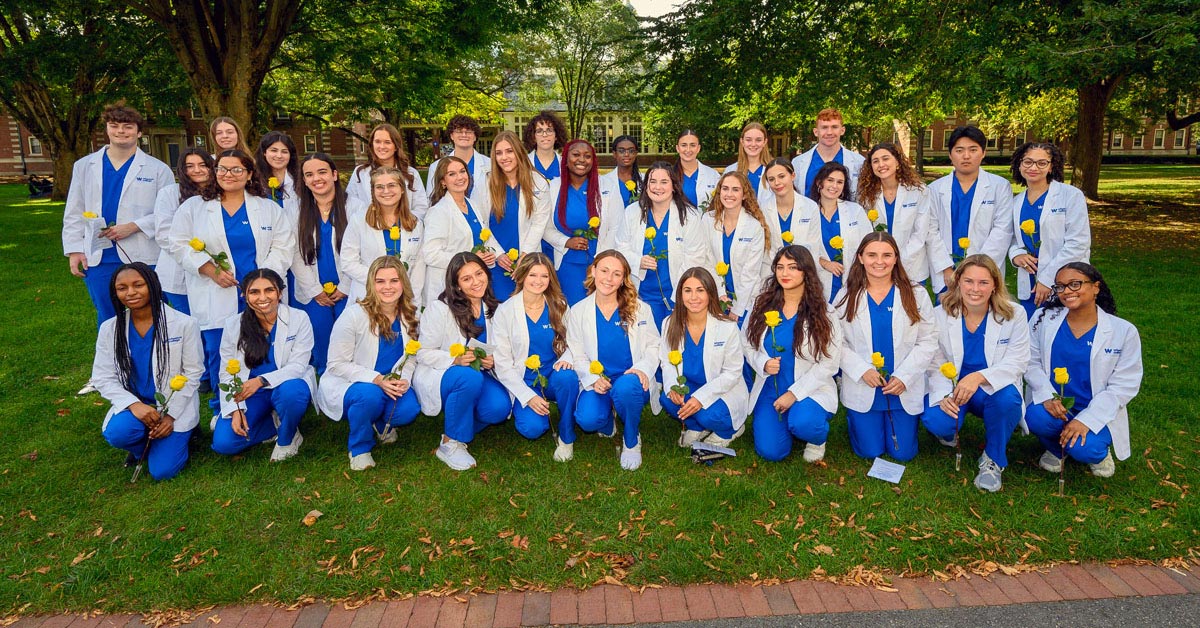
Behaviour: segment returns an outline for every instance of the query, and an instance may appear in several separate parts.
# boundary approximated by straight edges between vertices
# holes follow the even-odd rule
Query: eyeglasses
[[[539,128],[534,131],[535,136],[555,136],[555,131],[551,128]]]
[[[223,175],[232,174],[238,176],[242,175],[248,172],[247,168],[239,167],[229,168],[222,166],[217,166],[214,171],[219,175]]]
[[[620,155],[630,155],[635,154],[638,152],[636,148],[616,148],[613,152]]]
[[[1055,294],[1060,294],[1068,290],[1073,291],[1079,291],[1083,285],[1096,283],[1095,281],[1087,280],[1077,280],[1064,284],[1054,284],[1051,288]]]
[[[1041,160],[1023,159],[1020,163],[1020,167],[1028,169],[1036,168],[1040,170],[1048,168],[1052,162],[1048,160]]]

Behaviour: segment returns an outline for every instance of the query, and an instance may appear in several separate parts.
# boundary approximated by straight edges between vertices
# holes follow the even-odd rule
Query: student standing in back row
[[[475,195],[486,195],[486,181],[491,169],[491,163],[489,157],[475,151],[475,144],[482,132],[481,127],[475,119],[464,115],[456,115],[447,123],[446,133],[450,136],[453,147],[450,156],[457,157],[466,164],[470,180],[467,190],[467,195],[473,203],[478,204],[484,202]],[[437,202],[432,198],[436,181],[435,174],[442,159],[439,159],[430,164],[427,175],[426,188],[431,196],[430,205]]]
[[[813,132],[818,141],[814,147],[794,158],[792,163],[796,175],[795,188],[806,196],[811,196],[810,191],[817,172],[826,164],[832,162],[840,163],[847,168],[849,175],[846,185],[851,194],[851,200],[858,187],[858,176],[865,160],[862,156],[842,145],[841,140],[845,132],[842,115],[837,109],[827,108],[819,112]]]
[[[703,213],[707,212],[719,178],[718,172],[697,160],[701,147],[698,135],[694,130],[685,130],[678,135],[676,150],[678,158],[675,167],[680,179],[684,193],[691,203]]]
[[[398,130],[391,124],[383,123],[374,127],[370,135],[368,151],[369,162],[355,168],[347,185],[347,196],[359,206],[369,205],[373,200],[371,174],[378,168],[387,167],[399,170],[404,180],[404,193],[407,198],[410,210],[418,219],[423,219],[429,206],[428,194],[426,189],[403,146],[403,139]]]
[[[549,181],[562,177],[560,151],[568,140],[568,134],[561,120],[551,111],[542,111],[528,121],[523,131],[523,140],[525,148],[530,151],[528,157],[534,169]]]
[[[763,197],[771,194],[769,187],[765,179],[765,172],[766,164],[772,160],[772,155],[767,143],[768,138],[766,128],[759,122],[749,122],[742,129],[739,141],[737,162],[726,167],[722,173],[740,172],[748,179],[750,186],[748,194],[760,201]]]

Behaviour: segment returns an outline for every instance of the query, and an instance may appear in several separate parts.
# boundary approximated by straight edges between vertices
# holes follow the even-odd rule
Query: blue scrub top
[[[757,196],[758,191],[761,179],[765,171],[765,165],[761,165],[756,170],[749,170],[745,173],[749,181],[751,189],[746,194],[752,196]]]
[[[480,314],[474,321],[475,325],[483,330],[475,337],[479,342],[486,343],[487,341],[487,321],[485,308],[481,304]]]
[[[804,195],[808,196],[812,188],[813,183],[818,172],[826,163],[817,150],[812,150],[812,158],[805,176]],[[833,161],[837,163],[844,163],[843,158],[843,149],[840,148]],[[850,181],[846,181],[846,185],[850,185]]]
[[[960,258],[966,253],[959,245],[960,239],[969,236],[970,215],[973,197],[977,187],[978,177],[969,190],[963,191],[957,179],[953,178],[950,183],[952,189],[951,208],[952,230],[952,247],[953,255]]]
[[[568,184],[567,188],[566,209],[565,215],[566,225],[559,224],[556,211],[555,223],[558,228],[569,237],[573,237],[575,230],[587,230],[589,218],[587,200],[588,184],[586,179],[578,189]],[[589,265],[595,254],[597,240],[591,240],[587,251],[567,249],[562,262],[578,265]]]
[[[622,325],[619,308],[615,309],[611,319],[606,319],[598,306],[594,315],[596,315],[598,350],[598,358],[604,368],[604,372],[611,382],[633,366],[629,337]]]
[[[333,282],[336,286],[340,281],[334,252],[336,245],[332,220],[320,222],[320,245],[318,249],[317,261],[318,277],[322,284]]]
[[[893,335],[892,330],[894,297],[896,292],[894,285],[882,302],[877,304],[868,293],[864,293],[864,297],[867,301],[872,331],[872,351],[881,353],[884,359],[884,368],[890,377],[895,369],[895,358],[893,348]],[[891,400],[886,400],[881,388],[876,388],[874,401],[871,410],[879,411],[888,409]],[[892,406],[899,407],[897,398]]]
[[[778,217],[778,221],[781,235],[783,233],[792,231],[792,223],[796,213],[794,207],[793,209],[786,219],[781,216]],[[786,241],[784,244],[787,245]]]
[[[532,386],[534,380],[538,374],[548,377],[553,370],[553,366],[557,359],[553,346],[555,338],[555,333],[549,318],[549,308],[545,307],[537,320],[534,320],[527,315],[525,317],[529,339],[529,355],[539,355],[541,366],[537,374],[526,368],[524,380],[527,385]]]
[[[278,369],[275,361],[274,350],[274,345],[276,337],[276,331],[279,326],[277,322],[272,328],[268,336],[269,349],[265,361],[261,364],[250,369],[250,377],[256,377],[265,373],[269,373]]]
[[[477,153],[473,152],[472,157],[466,164],[466,169],[469,176],[469,180],[470,182],[466,193],[469,197],[473,192],[474,187],[476,183],[474,174],[475,170],[474,166]]]
[[[670,220],[670,211],[668,210],[661,223],[655,225],[652,211],[648,217],[647,224],[656,230],[655,238],[651,240],[643,239],[643,255],[649,255],[653,254],[659,256],[657,270],[647,270],[639,288],[639,295],[644,301],[659,300],[665,299],[669,305],[673,309],[673,297],[668,258],[668,231]]]
[[[467,207],[464,217],[466,220],[471,230],[473,246],[480,244],[480,237],[483,227],[477,217],[469,200],[465,200]]]
[[[621,194],[623,206],[627,206],[631,203],[632,191],[627,186],[627,182],[622,180],[618,176],[618,187]]]
[[[134,160],[132,156],[117,170],[109,159],[106,149],[102,157],[102,186],[101,213],[106,225],[115,224],[118,219],[118,211],[125,179]],[[103,250],[101,263],[122,263],[119,254],[119,249],[114,245]]]
[[[381,335],[378,340],[378,352],[374,370],[381,374],[388,374],[404,355],[405,346],[402,340],[400,319],[396,318],[391,327],[396,337],[390,341]]]
[[[1031,203],[1027,192],[1020,210],[1020,223],[1026,220],[1033,220],[1035,228],[1032,236],[1026,234],[1018,228],[1018,233],[1026,250],[1035,257],[1040,257],[1041,231],[1040,222],[1048,193],[1044,192],[1041,196]],[[1029,279],[1031,290],[1036,282],[1036,275],[1030,275]]]
[[[725,284],[725,289],[730,298],[735,294],[733,278],[734,273],[731,261],[731,247],[736,237],[736,227],[733,233],[725,234],[722,227],[722,261],[729,266],[729,270],[724,278]]]
[[[781,357],[780,372],[774,377],[777,382],[780,395],[794,384],[795,368],[795,354],[792,350],[798,313],[789,318],[784,316],[781,311],[782,322],[772,330],[769,326],[764,332],[763,344],[769,357]],[[775,345],[782,349],[776,350]]]
[[[827,220],[822,212],[820,213],[821,223],[821,230],[824,250],[829,261],[839,261],[838,255],[843,254],[842,250],[834,249],[830,243],[833,237],[841,235],[840,224],[840,208]],[[842,285],[842,276],[832,276],[830,298],[831,302],[836,296]],[[844,254],[840,261],[848,271],[850,265]]]
[[[700,171],[699,167],[690,175],[682,175],[682,186],[684,194],[691,202],[695,206],[699,206],[697,191],[698,178]]]
[[[257,246],[251,226],[248,218],[246,205],[245,201],[231,217],[223,208],[221,212],[224,229],[234,267],[235,278],[240,283],[246,274],[257,268],[256,261],[256,250]]]
[[[707,380],[704,368],[704,349],[706,332],[702,333],[699,342],[693,342],[691,335],[685,328],[683,335],[684,339],[681,370],[682,374],[686,379],[686,384],[689,388],[691,393],[695,393],[698,389],[706,384]],[[667,384],[668,391],[671,384]]]
[[[1094,326],[1079,338],[1075,337],[1068,324],[1064,321],[1052,342],[1050,382],[1054,390],[1066,397],[1075,397],[1075,404],[1068,414],[1072,417],[1078,416],[1079,412],[1087,408],[1093,396],[1090,368],[1092,346],[1096,327]],[[1054,383],[1053,368],[1067,367],[1070,381],[1063,388]]]
[[[887,230],[889,234],[893,234],[893,227],[895,223],[895,214],[896,198],[889,202],[885,196],[884,200]]]
[[[961,321],[964,354],[959,375],[960,379],[972,373],[983,370],[988,367],[986,356],[984,339],[990,315],[985,315],[982,322],[973,333],[968,330],[965,316]]]
[[[505,252],[511,249],[520,249],[519,225],[520,199],[521,190],[519,185],[514,187],[506,187],[504,214],[503,219],[497,220],[495,211],[490,215],[489,222],[490,230]]]
[[[142,402],[149,405],[156,405],[155,394],[157,388],[154,379],[154,371],[153,356],[155,333],[155,326],[151,325],[144,336],[137,332],[131,317],[128,322],[128,346],[132,362],[133,371],[130,380],[134,394]]]
[[[533,160],[533,164],[536,170],[544,176],[549,181],[561,176],[560,165],[560,161],[557,155],[554,158],[550,166],[546,167],[543,166],[535,154]]]

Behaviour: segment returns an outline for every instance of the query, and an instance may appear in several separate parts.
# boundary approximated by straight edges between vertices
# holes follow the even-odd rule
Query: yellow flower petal
[[[597,361],[592,361],[589,368],[589,372],[594,375],[602,375],[604,372],[604,368],[601,362]]]
[[[781,237],[782,241],[789,244],[793,242],[794,237],[791,231],[785,231],[781,233]]]
[[[400,239],[401,235],[401,229],[397,226],[392,226],[389,230],[389,237],[394,241]]]
[[[268,179],[267,183],[268,187],[272,189],[276,189],[280,187],[280,182],[278,178],[272,176]]]
[[[717,275],[723,277],[727,275],[729,271],[729,265],[723,262],[719,262],[716,266],[716,271]]]
[[[452,358],[456,358],[461,356],[465,354],[466,350],[465,346],[459,343],[453,343],[449,348],[449,353]]]
[[[877,209],[872,209],[867,212],[867,216],[870,221],[873,222],[877,221],[879,217],[879,213]]]
[[[680,351],[676,350],[669,352],[668,357],[670,364],[677,366],[681,364],[682,360],[682,355]]]
[[[1021,222],[1020,227],[1021,231],[1026,235],[1032,237],[1036,231],[1036,225],[1035,221],[1031,219],[1026,220]]]
[[[833,236],[830,240],[830,245],[833,249],[838,250],[842,250],[844,243],[844,239],[839,235]]]
[[[492,233],[489,229],[485,228],[480,231],[480,243],[485,242],[492,238]]]
[[[600,227],[600,218],[597,216],[590,218],[588,222],[588,226],[593,229]]]
[[[970,246],[970,239],[967,237],[962,237],[958,239],[958,244],[961,249],[965,252]]]
[[[952,362],[946,362],[941,365],[939,370],[942,375],[948,379],[952,380],[957,377],[957,372],[956,368]]]
[[[82,213],[82,217],[86,219],[94,219],[98,217],[99,216],[95,213],[90,211],[86,211]]]
[[[406,343],[405,348],[405,353],[408,355],[415,355],[419,351],[421,347],[421,343],[416,340],[411,340]]]
[[[519,256],[519,251],[515,248],[510,248],[507,252],[507,256],[510,260],[515,262]]]
[[[525,361],[525,367],[528,369],[538,371],[541,367],[541,363],[539,354],[531,354]]]
[[[337,290],[336,285],[332,282],[325,282],[322,287],[325,294],[331,295]]]
[[[878,369],[885,367],[885,360],[880,352],[874,352],[871,357],[871,361],[873,366]]]
[[[228,374],[237,375],[241,369],[241,365],[239,361],[235,359],[232,359],[227,362],[226,370]]]
[[[1063,367],[1053,369],[1054,380],[1056,384],[1062,386],[1070,382],[1070,377],[1067,368]]]
[[[635,181],[631,179],[632,180],[626,180],[624,184],[627,190],[632,191],[636,190],[637,185]]]
[[[201,240],[197,238],[192,238],[189,242],[189,246],[194,250],[198,252],[203,252],[206,247],[205,243]]]
[[[657,234],[656,229],[652,227],[649,227],[645,229],[644,235],[645,239],[649,240],[653,240]]]
[[[187,377],[181,374],[178,374],[170,379],[169,386],[172,391],[181,391],[188,381]]]

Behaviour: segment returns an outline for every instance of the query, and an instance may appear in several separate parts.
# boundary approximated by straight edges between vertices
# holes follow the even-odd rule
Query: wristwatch
[[[271,386],[269,381],[264,377],[260,375],[260,376],[257,377],[261,380],[263,389],[264,388],[270,388]]]

